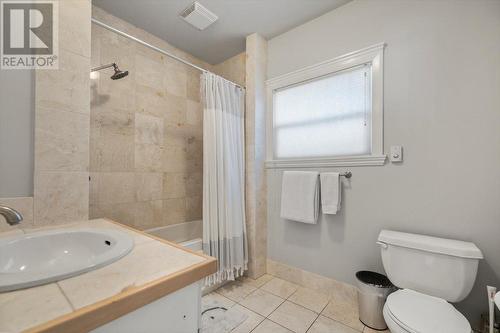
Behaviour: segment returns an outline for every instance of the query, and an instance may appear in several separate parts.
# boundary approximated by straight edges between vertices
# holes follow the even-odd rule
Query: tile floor
[[[247,319],[233,330],[232,333],[306,333],[370,333],[379,332],[364,326],[358,319],[357,307],[348,301],[339,299],[331,299],[326,295],[270,275],[265,275],[256,280],[246,278],[230,283],[203,297],[203,303],[216,302],[220,303],[227,307],[232,307],[248,315]],[[390,331],[381,331],[387,333]]]

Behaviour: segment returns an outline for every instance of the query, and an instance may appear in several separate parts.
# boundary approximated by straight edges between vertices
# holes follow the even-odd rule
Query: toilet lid
[[[471,333],[471,327],[466,318],[451,305],[443,299],[438,298],[419,293],[408,289],[403,289],[390,294],[386,302],[386,306],[392,319],[399,325],[406,330],[412,333]]]

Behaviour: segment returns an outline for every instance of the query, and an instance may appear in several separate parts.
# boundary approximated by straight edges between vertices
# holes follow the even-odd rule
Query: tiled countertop
[[[105,219],[98,219],[59,226],[56,228],[79,228],[83,227],[120,229],[132,235],[135,242],[134,248],[127,256],[105,267],[50,284],[15,291],[0,293],[0,332],[85,332],[101,325],[203,278],[216,271],[216,263],[215,259],[185,249],[173,244]],[[29,233],[47,229],[46,227],[36,229],[22,229],[5,233],[0,236],[16,233]]]

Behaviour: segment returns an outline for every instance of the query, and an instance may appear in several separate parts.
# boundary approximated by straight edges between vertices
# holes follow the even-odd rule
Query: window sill
[[[347,156],[327,158],[303,159],[295,159],[269,160],[265,162],[265,167],[268,169],[276,169],[299,168],[311,168],[334,167],[361,166],[380,166],[384,165],[386,159],[386,155],[366,155],[362,156]]]

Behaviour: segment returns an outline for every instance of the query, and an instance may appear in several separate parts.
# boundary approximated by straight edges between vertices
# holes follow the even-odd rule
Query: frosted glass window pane
[[[275,158],[281,158],[325,157],[347,155],[367,155],[371,153],[371,67],[366,65],[352,69],[275,91],[274,96],[274,124]]]

